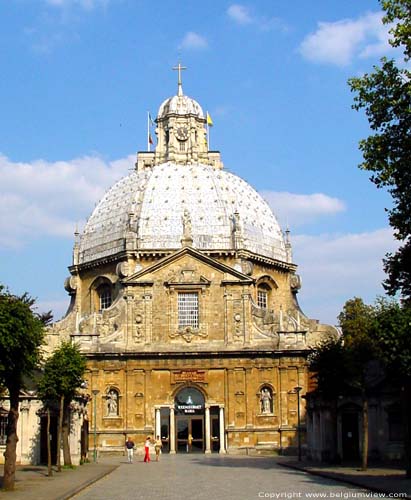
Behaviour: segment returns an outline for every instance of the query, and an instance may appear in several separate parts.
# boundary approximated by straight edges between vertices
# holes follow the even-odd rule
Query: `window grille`
[[[110,307],[112,303],[112,298],[111,289],[107,287],[103,289],[102,289],[100,293],[100,310],[106,309]]]
[[[8,418],[7,416],[0,416],[0,445],[2,445],[6,444],[6,438],[7,438],[6,434],[6,430],[7,426]]]
[[[179,145],[180,152],[184,152],[186,148],[185,149],[185,144],[184,142],[180,142]]]
[[[267,292],[263,290],[258,290],[257,295],[257,305],[261,308],[267,309]]]
[[[189,326],[194,328],[198,328],[199,320],[199,310],[198,293],[193,293],[183,292],[178,294],[178,322],[179,328],[183,328]]]

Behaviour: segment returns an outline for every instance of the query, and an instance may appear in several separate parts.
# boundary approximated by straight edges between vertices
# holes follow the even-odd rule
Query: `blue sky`
[[[367,174],[356,167],[361,160],[357,142],[370,133],[364,115],[351,110],[352,98],[346,79],[370,71],[382,55],[395,55],[387,42],[387,28],[382,25],[378,0],[256,1],[252,2],[165,0],[6,0],[0,2],[0,69],[0,281],[16,293],[27,291],[38,299],[39,309],[54,309],[56,318],[62,316],[69,301],[62,286],[70,265],[74,231],[77,222],[81,228],[105,190],[133,167],[135,152],[146,149],[146,111],[155,116],[161,101],[177,92],[176,75],[171,69],[179,59],[189,68],[183,74],[183,91],[198,101],[212,115],[211,147],[220,150],[226,168],[249,182],[268,200],[282,225],[290,225],[295,260],[304,283],[298,299],[306,315],[334,324],[345,300],[357,295],[370,302],[382,292],[382,256],[396,248],[384,210],[391,203],[387,194],[371,185]]]

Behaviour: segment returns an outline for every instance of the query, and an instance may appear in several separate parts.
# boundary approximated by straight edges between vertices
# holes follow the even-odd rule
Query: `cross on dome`
[[[172,68],[173,70],[177,70],[178,72],[178,96],[182,96],[183,94],[182,86],[181,73],[182,70],[186,70],[188,68],[183,66],[182,66],[180,62],[179,61],[178,65]]]

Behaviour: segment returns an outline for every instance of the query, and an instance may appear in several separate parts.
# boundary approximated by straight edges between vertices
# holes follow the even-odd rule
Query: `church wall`
[[[105,452],[122,450],[126,436],[130,435],[136,443],[142,444],[147,434],[153,435],[155,431],[155,407],[173,407],[175,396],[181,388],[189,386],[196,387],[204,394],[207,406],[224,406],[226,433],[230,452],[241,452],[249,448],[260,450],[282,450],[296,447],[297,405],[296,393],[292,393],[296,383],[296,377],[300,376],[299,384],[306,388],[305,358],[299,356],[289,357],[290,366],[284,366],[284,361],[278,358],[254,357],[184,359],[180,358],[111,360],[107,361],[89,359],[87,378],[89,388],[100,390],[96,399],[98,447]],[[260,392],[264,385],[273,389],[273,410],[268,414],[263,414],[261,409]],[[119,391],[119,416],[108,416],[107,393],[112,387]],[[90,447],[93,447],[93,421],[90,428]],[[301,414],[304,415],[304,404],[301,399]],[[92,421],[94,409],[90,408],[90,416]],[[181,383],[181,378],[187,379]]]

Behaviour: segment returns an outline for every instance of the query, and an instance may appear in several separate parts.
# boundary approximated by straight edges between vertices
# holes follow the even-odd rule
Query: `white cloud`
[[[345,204],[340,200],[321,193],[307,194],[298,194],[286,192],[262,191],[260,193],[268,203],[278,218],[282,225],[288,225],[293,228],[316,220],[320,217],[334,215],[345,210]]]
[[[192,50],[204,49],[208,47],[208,43],[206,38],[194,32],[190,32],[192,31],[186,33],[181,43],[180,44],[180,48],[185,49],[194,49]]]
[[[239,24],[249,24],[253,22],[253,19],[250,14],[248,9],[244,6],[239,4],[233,4],[228,7],[227,12],[228,16],[234,21]]]
[[[377,56],[382,56],[393,49],[388,42],[389,35],[388,31],[390,27],[382,24],[382,12],[370,12],[356,19],[346,19],[333,22],[319,22],[317,29],[314,33],[307,35],[300,45],[299,50],[303,57],[311,62],[334,64],[340,66],[347,66],[356,58],[365,58]]]
[[[299,299],[303,310],[308,316],[317,318],[324,322],[336,323],[336,319],[346,300],[355,296],[361,297],[367,302],[372,302],[378,294],[383,294],[381,283],[385,278],[382,261],[386,253],[395,251],[398,246],[389,227],[370,232],[335,235],[324,234],[316,236],[298,235],[292,237],[294,260],[299,266],[299,272],[303,279],[303,286]]]
[[[85,10],[91,10],[97,7],[106,7],[110,0],[45,0],[46,4],[50,5],[54,7],[65,8],[75,6],[81,7]]]
[[[0,247],[14,247],[19,246],[33,238],[44,235],[72,237],[77,222],[83,222],[89,214],[93,204],[101,198],[105,190],[117,180],[128,173],[128,169],[133,166],[134,156],[108,163],[97,157],[86,157],[74,159],[70,161],[47,162],[42,160],[37,160],[30,163],[15,163],[0,155]]]
[[[253,25],[257,27],[263,31],[268,31],[272,29],[277,29],[281,31],[287,31],[288,27],[281,18],[273,17],[269,18],[264,16],[260,16],[252,13],[246,6],[239,4],[233,4],[228,7],[227,12],[228,17],[234,22],[239,25],[245,26],[246,25]]]

